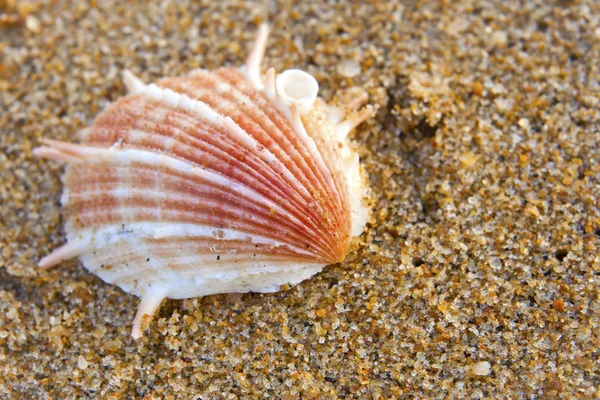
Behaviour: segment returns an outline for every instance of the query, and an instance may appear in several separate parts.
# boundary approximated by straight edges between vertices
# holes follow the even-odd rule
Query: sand
[[[600,4],[593,1],[469,1],[348,3],[276,2],[163,2],[51,1],[47,4],[0,0],[0,398],[166,398],[262,398],[583,399],[600,398],[600,150]],[[180,75],[193,68],[242,64],[258,23],[267,20],[274,26],[265,64],[280,70],[299,66],[314,75],[321,84],[321,95],[331,102],[348,87],[363,87],[379,110],[375,119],[359,128],[355,135],[373,189],[374,214],[357,250],[344,262],[291,289],[274,294],[222,295],[165,303],[143,339],[133,342],[129,331],[139,300],[87,273],[77,260],[48,271],[36,269],[37,260],[65,241],[59,204],[61,165],[34,158],[31,152],[41,137],[70,140],[107,104],[125,93],[119,72],[128,67],[148,83],[164,75]]]

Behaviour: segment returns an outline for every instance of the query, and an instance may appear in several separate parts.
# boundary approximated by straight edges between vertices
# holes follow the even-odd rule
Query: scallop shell
[[[142,335],[141,322],[144,315],[153,315],[164,298],[181,299],[220,293],[243,292],[276,292],[283,284],[294,285],[321,271],[324,266],[344,260],[352,238],[363,232],[368,212],[365,202],[366,180],[347,134],[374,113],[373,107],[367,106],[358,111],[367,98],[363,91],[342,107],[331,107],[318,98],[318,83],[309,73],[294,69],[278,74],[272,69],[261,75],[260,66],[266,46],[268,27],[262,25],[245,67],[239,68],[222,68],[212,71],[197,69],[182,77],[161,79],[154,84],[145,84],[128,71],[124,72],[124,83],[130,93],[108,106],[80,136],[80,144],[47,140],[35,150],[35,155],[68,163],[63,177],[64,189],[61,201],[66,211],[66,244],[40,260],[40,267],[49,267],[78,256],[85,268],[102,279],[142,298],[132,331],[134,339]]]

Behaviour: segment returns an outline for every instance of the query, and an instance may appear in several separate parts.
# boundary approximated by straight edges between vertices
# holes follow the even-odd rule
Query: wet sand
[[[127,4],[113,1],[0,4],[0,398],[349,398],[600,399],[600,149],[600,5],[594,1],[452,2],[383,2],[379,5],[271,2],[264,6],[240,0],[191,5],[184,1]],[[358,249],[344,262],[287,291],[271,294],[220,295],[182,301],[166,301],[144,338],[136,342],[129,337],[138,299],[86,272],[77,260],[48,271],[37,270],[37,260],[65,241],[59,202],[61,165],[33,158],[31,151],[43,137],[70,141],[107,104],[125,93],[119,72],[128,67],[147,83],[167,75],[180,75],[193,68],[243,64],[258,23],[269,20],[273,28],[264,65],[278,69],[304,68],[321,83],[321,96],[331,102],[348,87],[363,87],[379,110],[375,119],[361,126],[355,135],[374,195],[373,217]]]

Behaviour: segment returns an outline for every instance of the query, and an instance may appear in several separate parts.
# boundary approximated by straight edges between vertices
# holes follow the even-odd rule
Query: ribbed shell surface
[[[92,243],[80,256],[87,269],[130,292],[142,294],[148,286],[164,286],[167,297],[180,298],[223,292],[275,291],[281,283],[297,283],[326,265],[342,261],[346,255],[352,234],[348,187],[334,142],[328,140],[326,116],[317,110],[304,118],[305,132],[299,132],[290,119],[262,90],[255,89],[240,71],[228,67],[214,71],[196,70],[181,78],[165,78],[109,105],[82,135],[80,145],[56,144],[57,148],[86,162],[68,164],[64,179],[65,190],[63,200],[68,215],[67,230],[69,242]]]

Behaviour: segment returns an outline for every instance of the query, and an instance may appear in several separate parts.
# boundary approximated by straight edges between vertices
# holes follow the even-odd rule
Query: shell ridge
[[[185,90],[188,96],[191,97],[197,98],[196,95],[188,85],[185,87],[181,86],[181,83],[173,79],[168,81],[163,81],[162,84],[169,84],[172,90]],[[276,158],[270,152],[266,152],[270,155],[267,162],[272,168],[273,164],[282,166],[285,172],[289,172],[289,170]],[[303,188],[305,187],[298,185],[297,178],[292,177],[289,173],[285,175],[289,180],[293,180],[292,184],[296,183],[296,186]],[[309,193],[305,192],[304,198],[311,199],[312,197]],[[333,216],[336,216],[335,210],[329,210]],[[322,234],[328,235],[327,230]],[[202,100],[205,102],[208,100],[204,99]],[[262,154],[264,152],[259,152]]]
[[[264,202],[270,207],[284,214],[289,215],[279,205],[274,203],[269,199],[261,195],[250,187],[233,181],[222,175],[190,164],[189,162],[177,159],[173,157],[160,154],[156,154],[149,151],[134,149],[101,148],[70,144],[68,145],[78,147],[77,151],[86,156],[84,161],[91,164],[103,162],[110,162],[114,164],[131,165],[132,162],[152,166],[163,166],[172,170],[178,172],[188,175],[194,175],[204,179],[218,186],[226,187],[255,201],[260,202]]]
[[[263,108],[258,107],[257,100],[251,97],[251,93],[247,93],[242,90],[244,85],[243,83],[236,84],[235,77],[229,76],[235,73],[228,69],[222,69],[213,74],[223,79],[226,81],[220,81],[206,73],[200,75],[206,80],[214,80],[217,86],[225,86],[218,92],[222,93],[222,97],[228,100],[233,104],[236,103],[240,105],[240,109],[247,110],[259,114],[267,118],[253,118],[253,121],[263,130],[265,134],[271,138],[281,151],[291,148],[301,154],[305,165],[301,166],[297,165],[300,171],[304,171],[305,167],[320,184],[324,183],[329,172],[322,168],[320,171],[321,175],[317,176],[307,163],[307,157],[299,151],[303,149],[308,153],[305,155],[314,155],[313,151],[318,154],[313,141],[313,149],[310,149],[306,142],[300,136],[300,143],[296,143],[292,140],[295,136],[288,135],[272,120],[272,116],[268,115],[264,108],[267,104],[277,110],[275,105],[263,102]],[[287,128],[293,131],[296,126],[296,122],[292,123],[289,119]],[[276,136],[270,136],[269,132],[273,133],[277,132]],[[327,191],[327,186],[323,184],[323,189]],[[300,134],[304,133],[307,136],[306,132],[294,132]],[[302,143],[304,149],[297,145]],[[227,98],[227,95],[232,96],[232,99]],[[194,73],[193,77],[200,77]]]
[[[256,150],[257,155],[264,163],[266,168],[271,168],[275,173],[279,175],[283,174],[286,179],[292,183],[291,187],[301,190],[305,199],[309,199],[310,195],[303,184],[297,178],[289,169],[286,165],[282,163],[270,149],[266,147],[248,132],[229,116],[227,115],[229,131],[233,133],[235,137],[239,137],[244,136],[252,139],[252,145],[251,150]],[[196,91],[189,84],[185,85],[178,78],[163,82],[163,84],[168,84],[171,90],[179,90],[184,91],[185,95],[198,101],[203,92]],[[236,111],[233,107],[224,111]],[[223,102],[219,102],[219,106],[224,107]],[[229,114],[227,112],[222,114]]]
[[[310,166],[307,161],[321,156],[313,139],[304,131],[295,129],[291,121],[291,116],[277,114],[277,111],[281,109],[277,104],[273,104],[274,101],[263,99],[261,111],[268,118],[262,121],[272,123],[281,136],[280,140],[284,140],[286,144],[292,148],[300,154],[306,166],[323,190],[327,193],[336,201],[337,207],[342,207],[339,192],[335,187],[327,184],[327,178],[331,172],[322,168],[317,168],[318,176]],[[249,94],[242,90],[247,86],[243,82],[238,85],[235,84],[234,77],[229,76],[235,72],[223,68],[216,73],[228,80],[230,86],[235,93],[237,91],[250,99]],[[286,134],[274,120],[275,116],[288,123],[283,125],[291,132],[297,135]],[[273,113],[269,115],[266,114],[267,109],[264,105],[269,105],[272,109]],[[299,142],[294,142],[291,138],[298,138]],[[247,102],[242,102],[243,106],[247,106]],[[262,128],[266,131],[273,131],[269,129]],[[313,145],[311,149],[310,146],[311,141]],[[290,115],[292,111],[288,108]],[[301,149],[306,152],[302,154]],[[259,97],[258,101],[262,100]],[[323,166],[322,158],[321,165]],[[304,168],[300,167],[301,171]]]
[[[243,145],[251,149],[256,148],[256,143],[254,139],[248,135],[228,117],[222,115],[215,111],[205,103],[196,99],[191,98],[187,94],[177,92],[169,88],[159,86],[155,83],[151,83],[135,93],[149,99],[160,103],[166,106],[177,109],[178,108],[194,113],[198,116],[203,118],[209,123],[213,124],[226,130],[233,134]]]
[[[148,96],[154,99],[165,102],[169,105],[177,107],[182,104],[185,110],[194,110],[194,105],[201,110],[201,115],[205,117],[209,116],[209,122],[221,123],[227,129],[240,139],[244,145],[256,147],[257,142],[246,132],[242,129],[229,117],[224,117],[219,113],[215,111],[208,105],[204,102],[190,97],[190,88],[178,86],[177,90],[185,90],[185,93],[179,93],[172,89],[158,86],[155,83],[147,86],[146,92]],[[305,129],[298,128],[298,120],[302,126],[299,115],[295,122],[296,126],[293,130],[300,134],[300,138],[305,138],[314,143],[314,139],[308,135]],[[276,165],[281,165],[273,155],[269,153],[268,161],[275,161]],[[316,150],[317,160],[321,157],[319,152]],[[168,81],[171,82],[178,82],[175,78]],[[292,114],[294,113],[293,106],[291,108]],[[334,199],[340,198],[333,195]],[[305,189],[303,185],[298,186]],[[334,211],[333,215],[338,216]],[[329,174],[328,178],[332,178]]]
[[[91,190],[75,192],[71,193],[71,198],[78,202],[79,206],[94,205],[94,200],[108,195],[112,198],[122,200],[128,202],[132,202],[136,197],[147,200],[156,199],[158,205],[168,201],[175,202],[186,202],[190,204],[198,206],[204,202],[207,207],[215,207],[218,205],[214,201],[202,200],[188,195],[184,195],[179,192],[173,192],[169,189],[165,188],[142,188],[130,183],[130,186],[134,189],[120,187],[121,183],[116,189],[99,189],[94,186]],[[258,212],[265,213],[265,218],[270,215],[272,220],[286,229],[298,229],[299,223],[292,218],[285,218],[279,223],[279,214],[273,215],[267,211],[262,211],[256,203],[248,204]],[[245,210],[232,208],[233,212],[238,214],[238,217],[243,219]],[[295,223],[290,226],[289,221]]]
[[[302,213],[310,219],[312,213],[305,211]],[[179,130],[175,132],[178,136],[182,136],[181,130],[180,132]],[[133,126],[131,129],[139,130],[138,126]],[[121,113],[123,107],[119,107],[119,111],[115,110],[117,112]],[[153,117],[149,118],[153,121],[157,121]],[[185,127],[178,126],[178,129],[182,129]],[[97,135],[100,133],[96,133],[96,134],[91,137],[99,136]],[[289,210],[287,211],[290,211],[289,206],[285,208]],[[296,202],[299,200],[291,199]],[[303,206],[302,210],[305,210],[305,207]],[[220,151],[224,151],[225,150],[217,149]],[[117,138],[113,137],[113,141]],[[199,138],[197,139],[195,137],[195,140],[200,140]],[[189,132],[190,135],[193,132]],[[176,121],[172,121],[170,122],[174,122]],[[99,129],[101,128],[97,128],[95,129]],[[155,107],[155,105],[152,106]],[[313,224],[312,221],[311,224]],[[130,103],[132,102],[127,102]]]
[[[151,222],[146,221],[128,223],[124,227],[112,225],[100,228],[91,228],[70,236],[74,243],[79,243],[77,249],[89,249],[91,243],[97,249],[104,248],[125,239],[133,237],[160,239],[179,237],[191,238],[196,237],[213,239],[217,241],[240,240],[249,240],[249,244],[260,244],[278,247],[282,246],[292,250],[298,254],[309,257],[316,257],[317,255],[297,246],[270,237],[252,234],[242,231],[206,225],[188,223],[158,222]],[[219,234],[224,235],[219,238]]]
[[[194,237],[215,237],[214,232],[218,230],[223,236],[217,236],[218,240],[248,240],[253,244],[264,244],[277,247],[284,246],[294,250],[299,254],[310,256],[314,256],[314,254],[301,248],[279,240],[270,237],[253,234],[252,235],[240,230],[214,227],[205,225],[164,223],[153,231],[153,238],[158,239],[178,237],[182,236],[187,238]]]
[[[257,144],[255,140],[229,117],[224,117],[210,108],[206,103],[192,98],[185,94],[178,93],[171,89],[157,86],[155,84],[151,84],[146,87],[145,91],[141,92],[143,95],[147,95],[149,98],[164,102],[168,105],[177,107],[178,104],[184,104],[187,102],[196,102],[199,108],[200,107],[207,112],[201,114],[204,116],[210,114],[209,122],[214,122],[223,126],[237,138],[247,147],[256,148]],[[266,163],[271,166],[274,164],[280,167],[284,174],[289,179],[296,179],[291,173],[273,154],[268,151],[262,151],[258,154],[265,155],[267,159]],[[308,193],[303,185],[296,185],[296,187],[303,189],[305,198],[310,198],[310,194]],[[193,111],[195,107],[191,104],[182,108],[186,110]],[[179,100],[176,96],[180,96],[184,100]],[[161,95],[160,90],[164,90]]]
[[[330,163],[330,168],[339,172],[333,176],[337,176],[343,181],[344,197],[348,199],[350,217],[350,231],[352,236],[357,236],[361,234],[368,219],[368,208],[364,201],[367,194],[366,191],[367,186],[363,177],[359,162],[358,154],[352,149],[353,145],[352,141],[347,135],[342,139],[338,138],[334,141],[342,146],[336,148],[332,145],[333,141],[326,139],[329,137],[337,137],[335,132],[328,132],[322,127],[316,127],[314,131],[324,132],[328,137],[321,138],[322,148],[324,152],[328,154],[327,158]],[[375,109],[372,107],[366,107],[363,113],[357,116],[361,121],[374,115]],[[325,107],[319,104],[319,108],[326,114],[329,110]],[[361,103],[357,100],[353,106]],[[321,118],[325,120],[329,118],[325,117]]]
[[[287,136],[280,132],[280,137],[274,143],[277,147],[278,151],[286,155],[286,149],[282,147],[281,141],[285,140],[284,145],[288,145],[287,152],[288,154],[290,147],[297,151],[297,150]],[[245,109],[249,108],[252,102],[250,98],[244,93],[238,91],[238,96],[232,100],[228,99],[232,104],[237,100],[241,107]],[[313,173],[312,169],[308,168],[308,163],[307,165],[305,159],[303,156],[304,163],[304,167],[297,165],[294,161],[294,165],[297,169],[297,173],[300,173],[303,178],[303,184],[306,184],[306,179],[311,179],[310,177],[304,175],[306,171],[305,172],[305,167],[312,175],[312,179],[313,179],[319,181]],[[329,194],[332,199],[338,200],[339,195],[336,193],[331,193],[331,189],[332,185],[328,186],[326,185],[322,185],[321,188],[325,193]],[[234,83],[229,83],[227,92],[237,92],[238,89],[235,87]],[[207,80],[211,79],[214,81],[217,79],[213,77],[211,78],[205,71],[201,75]],[[337,218],[337,213],[335,208],[330,208],[331,206],[328,207],[330,213]],[[313,194],[308,196],[312,199],[314,196],[314,191],[320,189],[317,187],[309,187]],[[195,92],[189,95],[195,97],[198,96],[199,98],[202,94]],[[266,120],[262,120],[261,122],[266,123],[272,123],[268,117]],[[268,129],[264,128],[259,124],[258,126],[264,130],[262,131],[268,131]],[[287,127],[293,132],[293,128],[290,126]],[[275,130],[279,130],[279,128],[275,126]],[[219,101],[219,104],[223,103],[223,101]],[[240,99],[239,96],[245,96]],[[263,141],[261,144],[266,145]],[[188,88],[187,91],[192,90]],[[317,203],[318,207],[321,205]],[[337,222],[339,224],[339,217]],[[224,73],[222,69],[221,72]],[[257,121],[254,122],[258,123]]]
[[[135,141],[135,139],[139,139],[143,137],[146,141],[153,138],[166,138],[167,136],[161,133],[155,133],[145,132],[135,128],[133,128],[128,132],[121,133],[126,141],[136,147],[143,145],[144,144]],[[181,146],[188,146],[189,150],[193,152],[197,152],[197,149],[202,148],[203,141],[190,135],[179,128],[176,128],[175,135],[179,137],[185,136],[187,140],[191,140],[193,144],[199,146],[195,149],[192,145],[181,142]],[[227,152],[214,146],[212,149],[204,147],[204,151],[224,162],[228,162],[229,161],[218,156],[227,155]],[[170,143],[171,147],[177,144],[177,141],[175,137],[170,137],[166,143]],[[165,145],[158,149],[164,152],[168,152],[169,145]],[[272,185],[272,181],[268,179],[265,179],[262,184]],[[252,179],[258,179],[256,175],[252,174]],[[279,190],[279,188],[271,186],[272,189]],[[283,195],[283,192],[279,192],[280,195]],[[244,169],[244,173],[249,170]],[[243,182],[238,180],[239,184]]]
[[[259,122],[271,124],[267,128],[261,126],[265,132],[276,130],[279,133],[278,138],[298,152],[302,148],[293,142],[291,138],[298,137],[299,143],[303,145],[307,155],[320,157],[320,156],[313,139],[311,147],[310,142],[310,137],[304,129],[297,131],[297,121],[293,121],[291,107],[288,108],[289,113],[282,115],[288,123],[286,127],[298,135],[297,136],[287,135],[281,129],[273,120],[273,115],[266,114],[266,110],[257,107],[260,112],[267,118]],[[239,85],[235,85],[233,81],[228,80],[228,87],[230,91],[244,97],[242,99],[238,98],[242,105],[248,107],[250,102],[256,102],[248,94],[242,91],[243,83]],[[320,170],[321,176],[313,175],[321,183],[326,182],[329,172],[322,166]],[[225,69],[217,72],[221,77],[232,79],[234,78],[229,77],[230,70]],[[277,110],[281,112],[280,105],[276,104],[270,98],[270,104],[273,108],[273,112]],[[307,157],[303,156],[302,159],[306,163]],[[305,164],[308,169],[314,173],[309,166]],[[263,106],[269,103],[261,103]],[[267,94],[263,90],[262,94]]]
[[[156,218],[157,222],[147,221],[143,222],[135,216],[151,215],[160,209],[156,206],[148,207],[136,205],[133,207],[117,208],[120,218],[107,219],[103,224],[97,220],[93,220],[97,228],[105,228],[114,226],[114,220],[126,221],[123,226],[140,236],[157,238],[172,237],[203,237],[194,229],[190,229],[187,234],[182,233],[176,234],[176,230],[155,231],[149,232],[138,229],[142,223],[148,224],[152,223],[159,224],[155,229],[164,228],[160,224],[185,225],[189,227],[200,226],[212,229],[212,233],[220,230],[221,234],[235,231],[242,235],[250,237],[256,237],[257,243],[266,243],[266,240],[272,240],[271,245],[284,245],[295,250],[299,254],[309,255],[326,259],[327,249],[303,236],[303,232],[294,230],[273,228],[269,225],[261,225],[251,221],[235,224],[229,224],[228,229],[220,226],[224,217],[211,217],[209,213],[204,215],[190,211],[172,210],[165,206],[162,210],[162,218]],[[86,213],[80,213],[76,216],[82,220],[88,219],[98,214],[102,219],[109,210],[115,212],[113,207],[107,208],[97,208]],[[310,252],[294,244],[294,242],[310,243],[312,247]],[[125,211],[130,212],[132,217],[126,220],[123,217]],[[101,243],[96,240],[95,247],[104,247]],[[186,219],[191,222],[183,223],[181,219]],[[276,235],[279,232],[285,232],[285,234]],[[79,228],[85,229],[85,226]]]
[[[152,193],[143,194],[145,190],[146,192],[152,188],[140,189],[130,189],[131,193],[124,189],[113,189],[107,190],[106,188],[98,189],[93,186],[90,191],[79,193],[76,191],[72,193],[72,197],[81,201],[92,201],[91,205],[93,205],[93,192],[97,195],[105,194],[115,197],[123,197],[127,195],[130,198],[122,198],[125,202],[131,204],[131,207],[135,207],[139,211],[143,210],[137,205],[133,204],[134,200],[129,196],[135,194],[133,190],[138,191],[142,199],[149,200],[156,197],[158,204],[162,204],[160,207],[166,211],[167,207],[165,202],[169,200],[174,201],[183,195],[171,192],[169,188],[163,188],[157,189]],[[270,217],[272,221],[276,222],[278,227],[280,226],[287,231],[291,229],[295,232],[303,232],[298,230],[299,228],[298,222],[294,225],[290,225],[290,221],[293,222],[293,218],[283,218],[277,213],[273,215],[267,210],[264,211],[265,218]],[[317,242],[312,243],[318,248],[326,248],[319,236],[316,236]],[[232,212],[237,213],[239,217],[243,217],[244,209],[237,210],[234,208]],[[104,215],[104,209],[100,209],[92,210],[92,213],[97,214]],[[81,221],[89,218],[89,215],[79,214],[78,217]],[[258,204],[262,204],[261,202],[251,206],[258,211]],[[153,182],[161,181],[161,179],[155,178]],[[90,208],[84,204],[79,207]],[[138,186],[130,183],[130,187]],[[207,208],[212,202],[207,202]],[[163,193],[163,196],[159,196],[158,193]],[[168,179],[170,180],[174,179],[174,176]],[[273,224],[268,224],[264,226],[269,226]],[[181,198],[190,198],[186,196]],[[152,181],[148,184],[152,185]],[[213,206],[217,204],[215,202]],[[199,198],[197,201],[200,202]]]

